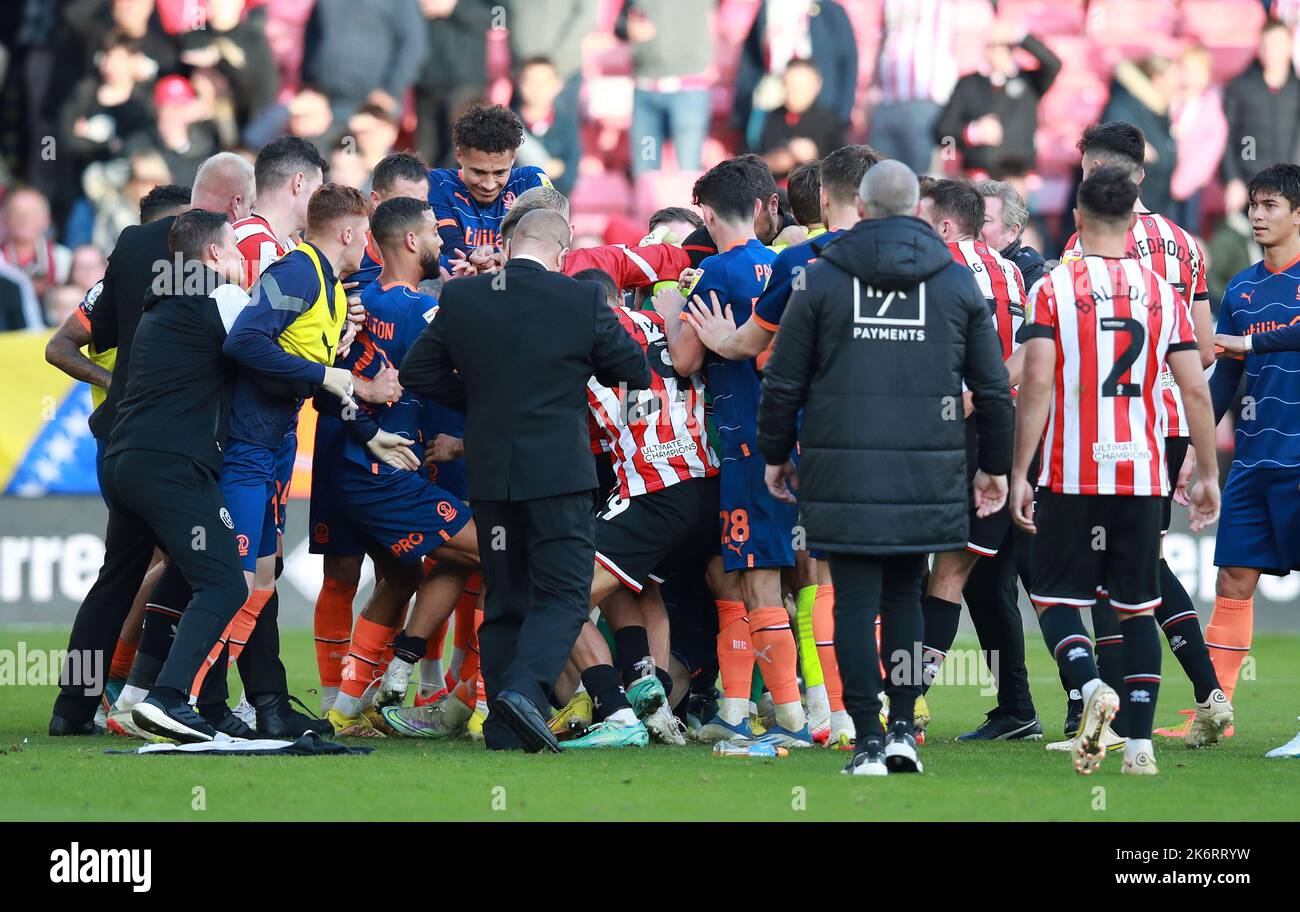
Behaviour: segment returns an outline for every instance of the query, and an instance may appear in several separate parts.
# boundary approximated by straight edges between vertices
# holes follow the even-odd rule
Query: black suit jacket
[[[168,268],[171,258],[167,241],[175,216],[169,216],[144,225],[127,227],[120,235],[108,262],[102,289],[91,315],[92,340],[100,353],[116,347],[117,353],[109,391],[104,401],[90,417],[89,426],[95,438],[106,439],[111,431],[118,406],[125,392],[130,363],[131,343],[142,312],[145,295],[151,290],[156,275],[170,275]]]
[[[444,285],[438,313],[406,355],[400,367],[400,384],[466,415],[465,450],[471,499],[521,501],[594,489],[597,483],[587,427],[587,382],[593,374],[603,385],[648,388],[651,376],[642,349],[621,327],[596,284],[576,281],[529,260],[511,259],[501,274],[457,279]]]

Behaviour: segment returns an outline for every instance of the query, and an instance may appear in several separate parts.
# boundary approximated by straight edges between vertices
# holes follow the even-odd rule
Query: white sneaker
[[[686,728],[667,705],[663,704],[651,714],[646,717],[643,721],[653,739],[662,743],[677,746],[684,746],[686,742]]]
[[[404,704],[415,665],[395,657],[390,662],[380,682],[373,701],[373,707],[380,708],[391,705],[399,705]]]
[[[1295,737],[1285,744],[1266,753],[1266,758],[1300,758],[1300,732]]]
[[[1157,775],[1159,772],[1153,752],[1140,748],[1131,754],[1126,752],[1121,770],[1121,774],[1134,775]]]
[[[879,742],[872,742],[863,750],[855,754],[846,766],[841,770],[842,774],[857,776],[886,776],[890,773],[885,760],[885,753]]]
[[[232,711],[242,721],[251,728],[256,729],[256,711],[252,705],[248,702],[246,692],[242,693],[239,701]]]
[[[1102,742],[1108,752],[1118,750],[1124,747],[1127,742],[1124,738],[1115,733],[1108,722],[1103,730]],[[1079,744],[1079,735],[1075,736],[1069,739],[1048,743],[1044,748],[1050,751],[1073,752]]]
[[[1120,707],[1119,695],[1109,686],[1103,683],[1098,685],[1085,704],[1082,722],[1073,755],[1073,763],[1077,772],[1083,775],[1089,775],[1099,767],[1106,754],[1105,729]]]
[[[856,741],[856,730],[852,719],[846,711],[832,712],[830,737],[827,742],[827,747],[842,749],[847,749]]]
[[[116,709],[107,715],[106,730],[115,735],[133,738],[152,743],[169,740],[160,738],[139,728],[132,718],[133,709]]]
[[[1203,703],[1197,703],[1185,739],[1185,745],[1189,748],[1199,748],[1218,743],[1224,731],[1234,722],[1234,708],[1226,695],[1221,689],[1215,688]]]

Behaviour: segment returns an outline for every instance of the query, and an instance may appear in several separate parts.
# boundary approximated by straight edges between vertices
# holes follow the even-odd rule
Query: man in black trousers
[[[466,415],[465,448],[470,492],[486,586],[485,616],[479,632],[482,672],[490,709],[484,732],[489,749],[561,750],[546,724],[548,694],[562,670],[587,614],[594,562],[594,521],[590,501],[597,482],[587,431],[587,382],[592,375],[605,386],[649,387],[650,373],[641,347],[620,327],[597,284],[577,282],[559,273],[572,242],[568,220],[551,210],[538,210],[524,215],[506,248],[508,260],[502,273],[453,280],[444,287],[438,314],[404,358],[399,377],[401,385]]]
[[[102,286],[91,317],[91,337],[98,351],[118,349],[107,397],[88,421],[102,460],[119,404],[126,388],[131,365],[132,344],[146,294],[171,258],[167,238],[176,218],[168,217],[123,230],[109,259]],[[132,523],[123,523],[110,505],[105,547],[121,557],[104,565],[77,613],[69,641],[68,656],[85,656],[98,651],[111,657],[124,620],[147,570],[155,544],[147,529]],[[192,192],[192,206],[226,214],[233,221],[249,215],[255,196],[253,166],[235,153],[218,153],[200,167]],[[93,735],[99,731],[92,720],[101,698],[65,675],[49,726],[49,735]]]
[[[808,269],[805,288],[792,293],[763,376],[757,443],[767,464],[766,479],[773,496],[792,502],[796,476],[790,456],[799,442],[798,501],[809,548],[828,552],[836,591],[834,640],[846,705],[857,730],[855,756],[844,771],[855,776],[919,771],[913,705],[921,685],[922,619],[919,590],[927,554],[965,547],[968,532],[966,436],[962,404],[963,382],[973,394],[978,435],[978,470],[972,483],[977,516],[992,515],[1006,502],[1013,419],[1008,376],[986,303],[969,269],[954,262],[946,244],[919,218],[917,177],[899,161],[884,161],[868,170],[858,191],[865,220],[836,239]],[[881,679],[874,632],[879,611],[889,702],[889,732],[879,722]]]
[[[133,342],[135,366],[117,403],[115,422],[103,461],[104,493],[119,522],[141,538],[155,539],[189,583],[194,595],[177,628],[175,643],[148,698],[133,709],[133,721],[145,731],[185,743],[214,739],[215,731],[188,705],[187,694],[195,673],[246,596],[233,527],[219,484],[226,422],[233,392],[234,366],[221,353],[228,328],[248,299],[237,283],[243,265],[227,215],[195,208],[176,218],[169,233],[169,245],[176,258],[145,300]],[[119,556],[110,551],[104,556],[107,565]]]

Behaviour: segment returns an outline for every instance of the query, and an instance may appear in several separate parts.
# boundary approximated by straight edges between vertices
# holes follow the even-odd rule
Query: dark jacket
[[[374,89],[383,89],[400,104],[407,89],[413,85],[425,60],[427,28],[416,0],[317,0],[303,36],[303,83],[322,91],[336,107],[357,108]]]
[[[1018,239],[1003,250],[999,252],[1002,257],[1014,263],[1020,272],[1026,293],[1030,292],[1035,284],[1042,278],[1046,271],[1046,266],[1044,258],[1035,248],[1022,244],[1022,240]]]
[[[132,226],[123,230],[108,260],[101,291],[91,315],[92,340],[98,352],[117,348],[111,383],[105,399],[89,419],[90,430],[96,438],[107,439],[129,375],[132,342],[146,294],[150,291],[159,264],[168,264],[172,258],[168,248],[168,234],[176,217],[169,216],[140,226]]]
[[[1035,134],[1038,122],[1037,105],[1050,88],[1061,68],[1061,60],[1037,38],[1029,34],[1020,46],[1039,61],[1038,69],[1022,71],[1001,86],[994,86],[988,75],[978,72],[963,76],[956,84],[949,100],[934,126],[935,141],[944,146],[946,138],[952,138],[961,152],[965,168],[996,172],[1005,166],[1032,167],[1036,159]],[[965,134],[968,124],[988,114],[995,114],[1001,122],[1003,134],[1002,143],[997,146],[972,146],[967,143]]]
[[[471,500],[523,501],[595,489],[597,481],[588,432],[587,382],[592,375],[607,387],[648,388],[651,376],[641,347],[622,329],[597,286],[548,271],[532,260],[511,259],[501,274],[458,279],[444,285],[438,313],[401,361],[400,385],[466,415],[464,442]]]
[[[446,89],[461,86],[473,87],[485,85],[487,79],[486,58],[487,37],[494,18],[493,9],[498,5],[491,0],[459,0],[448,17],[427,19],[427,50],[417,83],[425,89]]]
[[[135,364],[116,412],[106,456],[134,448],[185,456],[220,476],[236,370],[234,362],[223,356],[222,346],[235,317],[247,301],[247,294],[206,267],[202,266],[203,283],[196,282],[192,274],[176,273],[169,285],[195,285],[196,293],[158,295],[147,293],[132,345]]]
[[[963,380],[973,393],[979,438],[978,466],[990,474],[1006,474],[1011,466],[1013,417],[1008,376],[988,308],[969,269],[955,262],[949,249],[929,226],[911,216],[866,220],[827,246],[807,274],[807,287],[792,294],[764,372],[758,422],[758,446],[768,464],[783,463],[794,446],[800,409],[798,488],[801,518],[810,547],[836,553],[884,554],[933,552],[962,548],[967,541],[969,490],[962,398]]]
[[[1280,91],[1272,92],[1265,82],[1261,65],[1256,61],[1227,84],[1224,91],[1223,104],[1229,132],[1227,152],[1223,156],[1222,166],[1224,181],[1239,179],[1247,182],[1263,169],[1275,163],[1294,161],[1300,142],[1300,81],[1290,72]],[[1243,154],[1247,138],[1254,153],[1248,160]]]
[[[1168,113],[1160,113],[1151,108],[1116,79],[1111,85],[1110,97],[1102,113],[1101,122],[1121,121],[1137,127],[1142,131],[1148,145],[1155,149],[1155,159],[1144,163],[1145,176],[1141,185],[1142,201],[1152,212],[1169,212],[1173,204],[1171,186],[1177,158],[1177,144],[1172,135],[1172,126]]]

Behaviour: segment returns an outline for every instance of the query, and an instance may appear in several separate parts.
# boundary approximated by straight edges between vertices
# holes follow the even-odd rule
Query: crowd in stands
[[[98,276],[120,230],[138,220],[138,201],[156,185],[191,183],[199,163],[221,148],[248,153],[285,132],[310,139],[331,162],[330,179],[365,189],[372,166],[394,148],[416,150],[431,167],[454,165],[449,123],[469,104],[483,99],[512,106],[526,129],[517,164],[541,166],[571,200],[580,241],[635,242],[649,212],[685,201],[700,171],[741,150],[759,153],[782,182],[799,166],[846,142],[865,141],[921,173],[964,173],[1011,182],[1028,201],[1035,220],[1028,240],[1052,258],[1072,229],[1068,204],[1079,177],[1075,140],[1088,122],[1120,118],[1141,127],[1149,142],[1143,200],[1204,237],[1214,301],[1229,276],[1260,257],[1244,217],[1245,183],[1267,163],[1295,160],[1300,138],[1300,0],[494,0],[10,0],[0,13],[0,331],[58,326]]]

